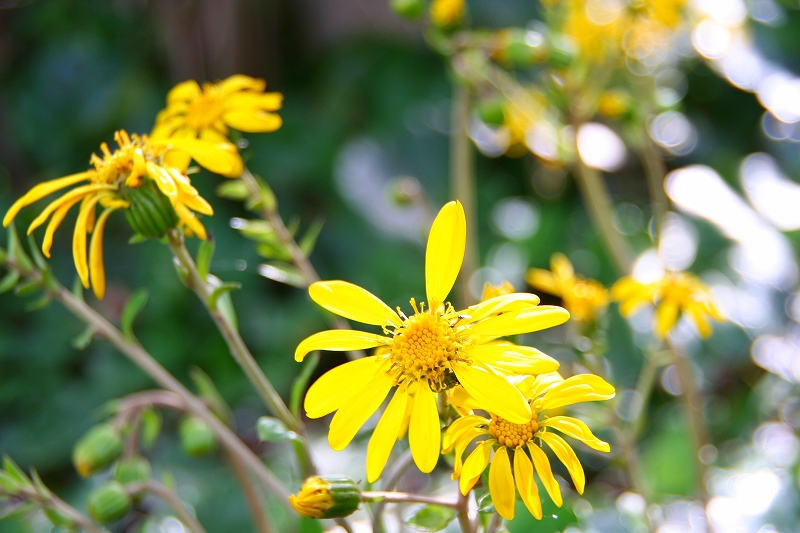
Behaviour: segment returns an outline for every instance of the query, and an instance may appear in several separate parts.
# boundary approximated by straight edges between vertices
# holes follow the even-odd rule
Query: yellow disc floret
[[[208,83],[204,85],[202,94],[191,103],[186,111],[186,123],[190,128],[198,130],[214,126],[222,117],[224,110],[223,101],[218,89],[212,85]]]
[[[496,415],[492,414],[492,418],[488,428],[491,435],[502,445],[511,448],[516,448],[522,446],[533,439],[533,437],[539,428],[537,421],[533,420],[526,424],[513,424]]]

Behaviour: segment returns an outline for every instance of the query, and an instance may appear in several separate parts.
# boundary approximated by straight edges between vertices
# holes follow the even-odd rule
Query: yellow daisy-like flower
[[[93,154],[90,161],[94,168],[86,171],[42,183],[34,187],[11,206],[3,220],[3,225],[8,226],[21,209],[55,192],[80,183],[87,182],[70,190],[49,204],[33,221],[28,229],[28,235],[50,218],[42,244],[42,252],[49,258],[54,234],[71,208],[80,202],[80,208],[73,236],[73,256],[76,268],[85,288],[92,286],[97,297],[103,298],[105,290],[105,274],[103,262],[102,242],[105,223],[114,210],[123,209],[134,230],[147,237],[159,237],[176,224],[182,225],[202,239],[206,238],[205,229],[193,212],[213,215],[212,208],[191,184],[190,179],[180,171],[161,163],[160,156],[166,146],[151,142],[146,136],[129,135],[125,130],[118,130],[114,136],[119,148],[112,153],[106,143],[101,144],[102,157]],[[229,163],[230,152],[225,148],[200,142],[184,146],[190,153],[213,166],[222,167]],[[87,262],[87,236],[93,233]],[[98,204],[105,209],[96,218],[96,208]]]
[[[610,451],[609,445],[596,437],[583,421],[569,416],[547,416],[547,411],[582,402],[607,400],[615,396],[615,388],[596,375],[583,374],[564,379],[556,373],[524,378],[518,386],[523,395],[530,401],[531,421],[521,424],[510,421],[471,399],[467,399],[468,408],[488,411],[489,418],[472,413],[453,422],[447,430],[443,440],[443,454],[455,449],[455,461],[453,479],[458,479],[461,493],[467,495],[490,463],[489,490],[496,510],[504,519],[514,519],[515,486],[528,510],[538,519],[542,519],[542,508],[534,475],[535,471],[554,503],[560,507],[563,501],[559,485],[552,472],[548,457],[540,446],[544,442],[566,467],[579,494],[583,494],[585,479],[583,468],[573,449],[555,430],[583,442],[595,450],[606,452]],[[462,462],[463,456],[470,443],[482,437],[466,460]]]
[[[438,26],[446,27],[454,25],[460,22],[464,14],[465,0],[433,0],[430,9],[430,15],[432,23]]]
[[[526,281],[533,287],[562,298],[564,306],[577,321],[592,322],[607,306],[609,302],[609,295],[604,286],[595,280],[583,278],[575,273],[573,266],[567,257],[559,252],[551,256],[551,271],[540,269],[529,269],[526,275]]]
[[[651,283],[642,283],[630,276],[621,278],[611,288],[612,298],[620,303],[620,313],[626,317],[630,316],[645,304],[650,303],[656,306],[654,332],[657,338],[665,338],[675,325],[681,314],[688,314],[703,338],[709,337],[713,331],[709,318],[718,321],[724,321],[727,317],[717,304],[708,287],[696,276],[687,272],[667,272],[659,281]]]
[[[466,237],[466,221],[463,208],[459,202],[450,202],[443,207],[433,223],[427,243],[425,267],[427,306],[410,301],[415,314],[407,316],[398,308],[397,313],[377,297],[362,288],[344,281],[315,282],[309,289],[310,297],[322,307],[345,318],[383,328],[383,335],[353,330],[322,331],[307,338],[296,348],[295,359],[301,361],[309,352],[317,350],[348,351],[380,347],[374,355],[346,363],[326,373],[310,387],[304,403],[309,418],[319,418],[336,411],[331,424],[328,439],[332,449],[342,450],[349,444],[363,424],[380,406],[391,390],[395,392],[372,435],[367,452],[367,473],[370,483],[379,477],[396,441],[402,433],[405,414],[410,410],[408,433],[412,455],[419,469],[429,473],[436,465],[440,449],[440,424],[436,394],[459,384],[484,405],[515,423],[529,423],[531,415],[526,399],[504,376],[511,374],[535,374],[557,370],[558,362],[533,348],[494,341],[501,337],[540,330],[564,323],[570,318],[566,310],[553,306],[538,306],[539,298],[533,294],[517,293],[498,296],[458,312],[445,300],[455,282],[463,260]]]
[[[265,93],[266,84],[265,80],[237,74],[217,83],[206,83],[201,87],[194,79],[177,84],[167,95],[167,107],[158,114],[151,137],[158,139],[200,139],[217,143],[228,143],[229,128],[251,133],[275,131],[282,126],[282,118],[274,112],[282,108],[283,94],[276,92]],[[174,167],[184,170],[189,166],[191,158],[184,151],[168,151],[165,159]],[[222,174],[232,178],[240,175],[243,167],[240,158],[238,168]]]

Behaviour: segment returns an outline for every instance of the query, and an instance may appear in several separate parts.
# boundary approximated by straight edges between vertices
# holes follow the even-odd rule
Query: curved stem
[[[462,494],[458,488],[458,499],[455,507],[458,511],[458,521],[463,533],[473,533],[475,528],[469,515],[469,496],[471,492],[466,495]]]
[[[151,480],[150,482],[139,485],[131,485],[129,491],[132,494],[150,492],[157,495],[169,505],[178,515],[192,533],[207,533],[205,529],[187,507],[185,503],[181,501],[177,495],[162,484]]]
[[[110,531],[97,524],[73,507],[62,500],[48,489],[42,490],[37,490],[30,488],[21,487],[15,494],[9,494],[10,497],[21,498],[28,501],[34,502],[39,506],[51,508],[72,522],[80,529],[92,533],[110,533]],[[0,494],[4,491],[0,488]]]
[[[665,164],[658,151],[649,138],[645,136],[644,145],[640,151],[642,161],[646,176],[653,214],[656,224],[656,230],[660,229],[661,224],[665,215],[669,208],[669,203],[663,185],[666,172]]]
[[[458,509],[460,505],[458,501],[454,501],[434,496],[420,494],[386,491],[365,491],[361,493],[361,501],[368,502],[380,501],[388,503],[420,503],[443,506]]]
[[[231,466],[231,468],[241,488],[257,529],[258,533],[273,533],[274,529],[270,523],[264,504],[260,495],[252,483],[246,470],[238,457],[233,454],[227,453],[227,457]]]

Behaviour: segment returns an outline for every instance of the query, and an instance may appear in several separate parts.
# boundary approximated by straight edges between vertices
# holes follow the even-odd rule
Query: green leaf
[[[4,471],[0,470],[0,492],[4,492],[7,494],[16,494],[20,490],[20,486],[19,482],[10,475]]]
[[[209,306],[213,308],[217,306],[221,297],[231,291],[241,289],[242,286],[241,283],[235,282],[223,282],[219,285],[215,286],[212,293],[209,297]]]
[[[299,269],[289,264],[277,262],[270,262],[259,265],[258,270],[259,274],[269,279],[299,288],[306,288],[308,285],[305,278],[302,274]]]
[[[47,261],[39,250],[39,248],[32,234],[27,236],[29,246],[30,254],[33,260],[36,265],[40,270],[44,271],[49,269],[49,265]]]
[[[20,296],[26,296],[31,294],[40,289],[41,287],[39,282],[34,280],[24,282],[19,285],[15,288],[15,293]]]
[[[52,497],[53,493],[49,490],[41,479],[37,471],[33,469],[31,477],[37,492],[44,497],[48,499]]]
[[[145,306],[150,295],[146,289],[140,289],[133,294],[126,303],[121,316],[121,329],[126,339],[132,342],[137,341],[133,332],[133,323],[135,319]]]
[[[147,236],[137,233],[132,236],[128,239],[128,244],[132,245],[139,244],[145,242],[150,239]]]
[[[296,433],[288,429],[281,421],[276,418],[267,416],[263,416],[258,419],[256,426],[257,433],[260,440],[270,442],[285,442],[298,439],[299,437]]]
[[[84,289],[81,281],[79,276],[75,276],[73,283],[72,290],[72,294],[81,301],[85,301],[83,295]]]
[[[35,311],[44,308],[48,306],[52,300],[52,296],[48,294],[44,294],[33,301],[26,304],[24,309],[29,312]]]
[[[91,326],[87,326],[82,332],[72,339],[71,343],[72,347],[78,350],[82,350],[86,348],[91,342],[95,333],[95,329]]]
[[[20,278],[19,274],[15,271],[11,270],[0,280],[0,294],[8,291],[15,287]]]
[[[241,288],[241,284],[238,283],[224,282],[210,273],[206,279],[207,281],[214,289],[209,297],[208,304],[211,309],[215,309],[222,313],[225,318],[232,324],[234,328],[238,329],[238,322],[234,306],[230,294],[232,290]]]
[[[201,369],[195,366],[189,369],[189,374],[197,389],[200,396],[206,400],[210,404],[212,411],[226,423],[230,423],[233,419],[233,413],[231,409],[220,393],[210,377]]]
[[[14,261],[23,273],[29,273],[33,269],[33,265],[30,259],[22,247],[17,234],[14,222],[8,228],[8,257]]]
[[[260,242],[277,242],[277,238],[275,234],[273,226],[269,222],[262,220],[251,220],[235,217],[230,220],[230,226],[240,232],[246,238]]]
[[[491,497],[491,493],[487,492],[481,496],[477,498],[478,512],[481,513],[494,513],[495,511],[492,498]]]
[[[206,279],[210,271],[210,267],[215,249],[215,244],[212,238],[208,238],[208,239],[201,241],[197,255],[196,264],[197,270],[201,278],[202,279]]]
[[[408,525],[419,530],[429,532],[435,532],[443,529],[457,516],[457,510],[447,507],[432,505],[426,505],[419,509],[403,521]]]
[[[292,385],[290,400],[290,408],[295,417],[300,418],[300,408],[302,396],[306,389],[309,381],[320,360],[320,356],[319,352],[315,352],[305,358],[302,364],[301,371],[295,379]]]
[[[299,242],[298,245],[306,257],[310,256],[316,244],[318,238],[324,225],[324,219],[320,218],[316,218],[311,224],[306,232]]]
[[[8,456],[4,454],[3,459],[3,467],[8,475],[12,477],[16,481],[23,487],[29,488],[33,488],[31,481],[21,468]]]
[[[285,261],[289,261],[292,259],[291,254],[287,248],[281,243],[272,243],[264,242],[258,244],[256,247],[256,252],[265,259]]]
[[[0,508],[0,520],[5,520],[9,519],[22,518],[24,517],[38,508],[35,504],[26,502],[15,503],[16,502],[4,508]]]
[[[146,449],[150,449],[157,439],[160,433],[162,425],[162,419],[160,413],[154,409],[148,408],[141,411],[140,416],[140,439],[142,448]]]
[[[219,197],[231,200],[240,201],[246,200],[250,194],[246,184],[241,180],[236,179],[230,180],[224,182],[217,187],[215,192]]]

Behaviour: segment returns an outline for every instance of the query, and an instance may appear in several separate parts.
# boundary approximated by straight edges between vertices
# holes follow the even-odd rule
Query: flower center
[[[395,367],[400,368],[397,384],[407,381],[427,382],[433,392],[438,392],[456,385],[457,381],[450,363],[464,360],[461,353],[465,343],[454,328],[447,311],[443,314],[438,311],[427,311],[421,310],[405,320],[402,327],[395,330],[391,350],[391,358]],[[412,299],[412,306],[416,309],[415,303]]]
[[[492,418],[488,429],[491,435],[502,445],[511,448],[519,447],[532,440],[534,435],[539,427],[537,421],[533,420],[526,424],[513,424],[496,415],[492,414]]]
[[[186,123],[190,128],[198,130],[212,126],[215,123],[221,118],[223,111],[222,100],[208,90],[204,90],[202,94],[193,102],[190,105],[186,113]]]

